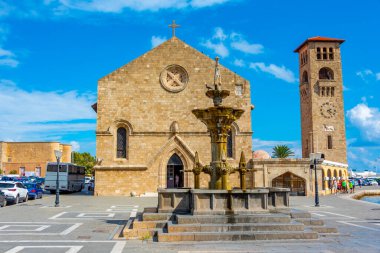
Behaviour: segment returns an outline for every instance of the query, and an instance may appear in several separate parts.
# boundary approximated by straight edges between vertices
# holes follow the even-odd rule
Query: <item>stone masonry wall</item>
[[[95,194],[100,195],[129,195],[132,191],[140,194],[146,192],[155,192],[158,187],[166,187],[166,170],[167,162],[174,153],[180,156],[186,170],[192,169],[196,150],[199,154],[201,163],[205,164],[211,162],[210,139],[205,125],[201,122],[190,112],[194,109],[211,107],[213,101],[205,96],[206,89],[205,84],[213,84],[215,61],[174,37],[126,65],[99,80],[98,87],[97,116],[97,148],[96,155],[100,162],[96,167],[96,184]],[[234,158],[228,161],[232,164],[237,165],[242,149],[249,160],[252,144],[250,86],[248,81],[221,66],[222,88],[230,91],[231,95],[224,100],[223,105],[245,109],[245,113],[236,123],[234,127],[236,134],[234,142]],[[172,65],[181,66],[188,74],[188,82],[185,89],[179,92],[172,92],[164,89],[160,81],[160,75],[165,68]],[[128,132],[128,150],[127,159],[116,158],[116,132],[118,127],[125,127]],[[185,172],[185,186],[193,187],[193,177],[191,173]],[[238,96],[235,92],[236,85],[243,85],[243,94]],[[202,186],[207,187],[207,174],[202,178]],[[232,184],[238,182],[237,175],[232,175]],[[173,124],[179,127],[175,132],[172,128]]]

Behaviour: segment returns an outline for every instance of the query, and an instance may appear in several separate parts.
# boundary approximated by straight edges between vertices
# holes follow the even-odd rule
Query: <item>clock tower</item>
[[[345,40],[332,38],[318,37],[314,37],[308,39],[304,42],[295,50],[299,55],[299,73],[300,81],[299,85],[301,112],[302,146],[302,157],[308,158],[310,153],[321,152],[325,154],[325,160],[347,164],[346,147],[345,122],[344,117],[343,90],[340,46]]]

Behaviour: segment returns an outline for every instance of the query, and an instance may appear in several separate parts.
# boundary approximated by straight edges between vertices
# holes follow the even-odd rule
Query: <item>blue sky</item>
[[[275,144],[288,144],[300,155],[300,117],[298,83],[298,56],[292,51],[308,37],[321,36],[346,39],[342,47],[344,90],[349,165],[358,170],[380,168],[380,48],[379,16],[380,0],[360,1],[306,1],[206,0],[154,0],[148,1],[126,0],[33,0],[0,0],[0,141],[60,141],[73,144],[74,148],[82,152],[87,151],[95,154],[95,136],[96,116],[89,105],[96,102],[97,80],[149,50],[156,45],[171,37],[171,31],[168,26],[174,18],[181,26],[177,31],[177,37],[211,57],[220,56],[222,64],[251,81],[252,102],[256,107],[252,114],[253,148],[270,151]]]

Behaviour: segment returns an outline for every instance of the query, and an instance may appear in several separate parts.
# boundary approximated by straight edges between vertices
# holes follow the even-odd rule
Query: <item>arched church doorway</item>
[[[170,158],[167,165],[167,188],[179,188],[184,186],[184,167],[181,159],[177,154],[173,154]]]
[[[289,172],[287,172],[273,179],[272,184],[273,187],[290,188],[290,195],[297,196],[305,196],[306,194],[305,190],[306,188],[306,181],[302,178],[296,175]]]

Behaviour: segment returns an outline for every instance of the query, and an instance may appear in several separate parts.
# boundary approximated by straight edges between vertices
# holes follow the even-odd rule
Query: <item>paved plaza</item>
[[[123,197],[95,197],[86,192],[75,194],[61,194],[61,206],[57,208],[53,207],[55,195],[45,195],[43,199],[30,201],[16,205],[11,205],[0,209],[0,253],[30,253],[43,252],[62,253],[109,252],[113,253],[128,252],[218,252],[222,253],[233,252],[374,252],[380,252],[380,205],[349,199],[348,195],[328,196],[320,198],[321,205],[319,208],[313,207],[314,197],[291,197],[291,205],[295,208],[310,211],[315,218],[323,219],[328,226],[334,226],[338,228],[339,234],[322,236],[319,240],[305,241],[288,240],[282,241],[209,242],[189,243],[157,243],[150,240],[126,240],[117,238],[129,218],[149,206],[156,206],[158,198],[148,197],[143,198]]]

